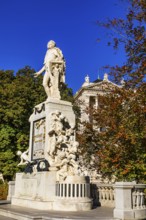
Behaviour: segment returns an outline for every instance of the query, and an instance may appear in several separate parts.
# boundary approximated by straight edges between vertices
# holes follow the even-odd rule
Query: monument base
[[[62,198],[59,198],[55,199],[55,200],[53,204],[53,210],[62,211],[88,211],[92,209],[92,199],[88,198],[80,199],[82,198],[74,198],[76,199],[72,198],[68,199]]]
[[[53,201],[40,201],[37,199],[33,200],[35,199],[25,198],[19,197],[19,198],[14,196],[12,199],[12,205],[20,206],[22,207],[35,209],[40,210],[53,210]]]
[[[12,198],[12,205],[16,205],[31,208],[35,208],[41,210],[51,210],[53,205],[52,204],[53,200],[54,202],[55,193],[56,173],[56,171],[48,171],[44,172],[40,172],[29,174],[21,173],[17,173],[16,176],[15,193],[13,197]]]
[[[33,172],[31,173],[16,173],[15,193],[12,197],[12,205],[14,205],[41,210],[75,211],[79,211],[90,210],[92,207],[92,199],[90,199],[90,186],[89,177],[74,175],[78,173],[78,165],[76,161],[78,143],[75,137],[75,115],[72,108],[72,103],[56,99],[48,98],[46,102],[40,104],[34,107],[34,111],[29,120],[31,124],[30,133],[30,141],[29,150],[26,151],[24,161],[28,156],[28,161],[30,161],[31,169],[26,169],[26,172]],[[21,156],[21,162],[18,164],[22,164],[23,159]],[[48,164],[45,164],[47,160]]]
[[[88,177],[78,176],[68,176],[65,181],[61,182],[56,182],[56,173],[55,169],[50,171],[40,172],[29,174],[21,173],[17,173],[16,176],[15,192],[13,197],[12,195],[12,205],[15,205],[28,208],[32,208],[40,210],[47,210],[68,211],[87,211],[92,209],[92,199],[90,199],[90,185]]]

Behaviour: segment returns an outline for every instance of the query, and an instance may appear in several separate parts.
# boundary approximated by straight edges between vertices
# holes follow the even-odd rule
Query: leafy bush
[[[7,199],[8,191],[8,186],[7,182],[5,183],[4,183],[0,181],[0,200],[6,200]]]

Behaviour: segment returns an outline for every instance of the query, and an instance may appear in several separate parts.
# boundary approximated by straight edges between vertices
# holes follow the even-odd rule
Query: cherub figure
[[[28,152],[29,154],[29,149],[27,150],[22,153],[21,151],[17,151],[17,155],[20,156],[21,160],[19,164],[18,165],[18,166],[23,165],[24,165],[30,162],[29,159]]]

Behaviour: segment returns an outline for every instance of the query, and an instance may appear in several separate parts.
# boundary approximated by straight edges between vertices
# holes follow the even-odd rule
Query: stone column
[[[116,182],[114,186],[115,190],[115,205],[114,214],[114,218],[127,219],[134,219],[134,214],[132,208],[132,189],[134,185],[132,182]]]
[[[9,181],[8,186],[9,184],[8,193],[7,200],[11,200],[12,196],[14,195],[15,189],[15,181]]]
[[[95,99],[95,108],[97,109],[99,105],[98,100],[98,96],[96,96]]]

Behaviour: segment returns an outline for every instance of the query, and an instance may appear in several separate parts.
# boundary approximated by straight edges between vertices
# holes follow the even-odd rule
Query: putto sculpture
[[[75,128],[71,125],[70,125],[68,120],[60,111],[56,110],[56,111],[51,113],[50,116],[50,120],[51,124],[49,134],[48,132],[49,138],[48,148],[47,151],[49,155],[49,161],[50,165],[52,165],[58,168],[57,176],[57,180],[63,179],[64,180],[67,176],[68,175],[77,175],[79,167],[78,166],[76,154],[77,154],[77,149],[79,145],[79,144],[75,139]]]
[[[58,99],[60,99],[60,93],[59,88],[61,83],[65,83],[65,61],[62,52],[59,48],[56,47],[56,43],[52,40],[50,40],[47,45],[48,50],[47,51],[44,60],[44,65],[41,70],[40,70],[33,75],[36,77],[45,72],[43,80],[43,85],[48,98],[50,97]]]
[[[17,155],[20,156],[21,161],[20,162],[17,166],[24,165],[30,162],[29,159],[28,152],[29,154],[29,149],[27,149],[27,150],[23,152],[19,151],[17,151]]]
[[[4,180],[3,175],[4,174],[0,173],[0,182],[1,180],[4,184]]]

